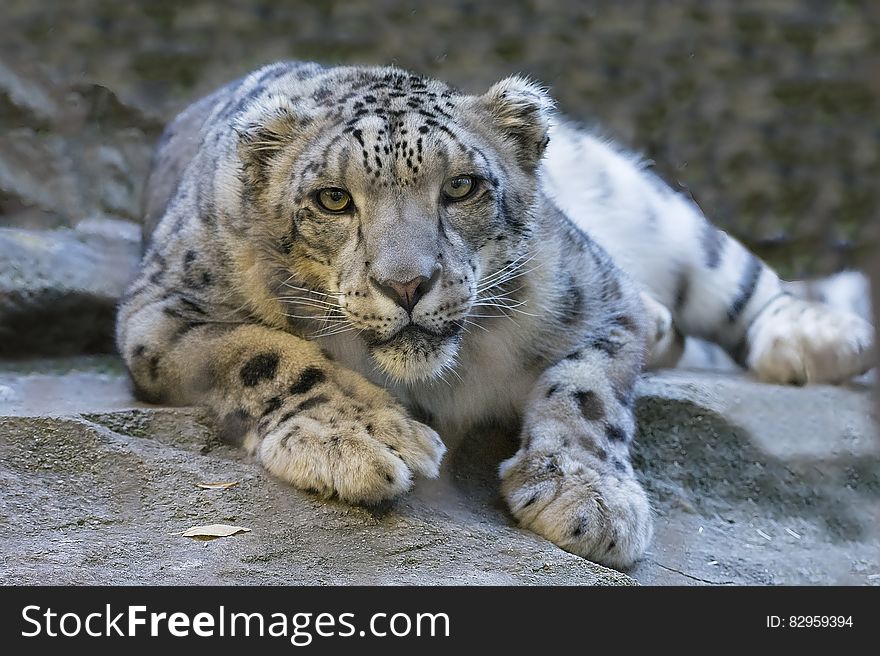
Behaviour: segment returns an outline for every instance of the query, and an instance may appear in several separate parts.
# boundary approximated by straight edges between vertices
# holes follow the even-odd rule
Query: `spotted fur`
[[[674,325],[739,351],[750,365],[765,334],[763,317],[784,302],[775,275],[734,241],[705,222],[696,209],[608,145],[555,119],[546,91],[519,77],[507,78],[477,97],[397,68],[328,67],[280,62],[230,84],[187,109],[169,126],[155,154],[145,213],[147,248],[140,273],[127,292],[119,311],[117,342],[140,396],[152,401],[206,404],[216,413],[221,438],[244,445],[274,474],[301,488],[359,503],[373,503],[407,491],[415,475],[436,476],[445,448],[435,429],[451,440],[490,420],[521,433],[521,447],[500,469],[502,491],[515,519],[571,551],[613,566],[628,567],[643,553],[652,535],[649,502],[629,463],[634,430],[633,389],[650,344],[661,347]],[[319,189],[345,189],[353,204],[336,214],[321,207]],[[457,201],[441,195],[446,180],[471,175],[473,190]],[[853,342],[832,330],[830,342],[845,351]]]

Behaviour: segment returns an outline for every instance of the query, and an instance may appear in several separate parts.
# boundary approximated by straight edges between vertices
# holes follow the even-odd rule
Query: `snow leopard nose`
[[[439,269],[429,278],[421,275],[406,282],[391,280],[380,281],[373,279],[374,283],[380,292],[411,314],[416,305],[433,287],[439,277]]]

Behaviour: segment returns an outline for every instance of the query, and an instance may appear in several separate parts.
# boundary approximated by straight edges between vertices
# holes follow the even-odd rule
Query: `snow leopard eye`
[[[462,200],[470,195],[476,187],[476,181],[474,177],[469,175],[458,175],[447,180],[444,184],[441,191],[444,198],[449,201],[457,201]]]
[[[337,188],[326,188],[320,190],[316,196],[318,204],[324,209],[333,213],[340,213],[350,208],[352,201],[350,194],[345,190]]]

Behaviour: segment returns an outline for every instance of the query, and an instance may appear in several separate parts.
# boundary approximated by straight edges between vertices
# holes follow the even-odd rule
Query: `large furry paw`
[[[750,328],[747,335],[748,351],[746,366],[765,382],[798,384],[811,383],[838,383],[865,372],[873,366],[874,328],[857,315],[818,303],[784,295],[763,310]]]
[[[314,491],[326,496],[336,496],[348,502],[370,504],[394,497],[408,490],[412,485],[414,473],[433,478],[437,476],[445,447],[436,432],[429,427],[406,416],[403,410],[395,406],[369,408],[359,399],[341,395],[337,398],[325,398],[306,408],[294,408],[282,415],[274,426],[270,424],[258,448],[259,457],[268,471],[299,488]]]
[[[647,369],[672,368],[677,365],[684,352],[684,335],[674,326],[670,310],[646,292],[641,292],[641,299],[649,319],[648,323],[647,348],[648,352]]]
[[[617,568],[628,568],[644,553],[652,537],[652,516],[646,494],[638,482],[629,474],[601,473],[563,453],[538,453],[522,449],[500,466],[502,493],[519,524],[545,537],[563,549],[599,563]]]

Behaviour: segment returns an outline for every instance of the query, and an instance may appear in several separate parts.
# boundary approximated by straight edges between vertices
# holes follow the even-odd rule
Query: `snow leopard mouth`
[[[449,324],[442,332],[433,331],[417,324],[409,323],[389,338],[368,342],[372,358],[382,371],[393,380],[410,383],[435,379],[454,363],[461,343],[462,325]]]
[[[400,347],[404,349],[408,347],[419,347],[423,349],[433,344],[439,344],[460,333],[464,324],[460,322],[453,322],[443,332],[435,331],[415,323],[410,322],[392,335],[381,339],[374,337],[366,336],[365,338],[370,347],[377,348]]]

